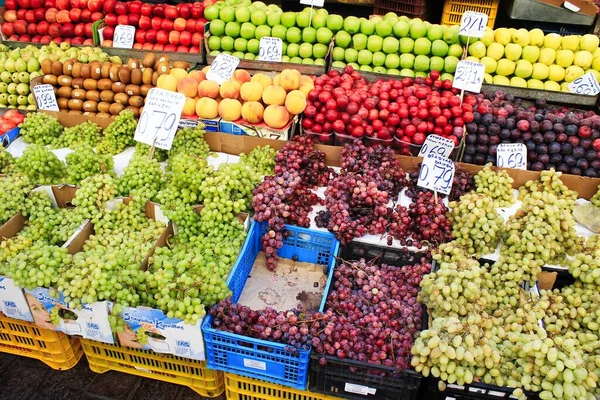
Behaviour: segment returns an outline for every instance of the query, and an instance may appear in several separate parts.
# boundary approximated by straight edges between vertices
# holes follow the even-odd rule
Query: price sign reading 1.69
[[[113,47],[117,48],[121,48],[132,49],[134,44],[135,34],[135,27],[130,25],[116,25],[113,36]]]
[[[519,169],[527,170],[527,149],[524,143],[516,143],[510,144],[504,143],[498,145],[497,150],[497,161],[496,165],[499,167]]]
[[[568,84],[568,88],[571,93],[594,96],[600,93],[600,86],[595,76],[591,71],[578,78]]]
[[[454,148],[454,142],[447,138],[432,134],[427,137],[419,152],[418,157],[424,157],[428,154],[434,154],[442,156],[448,158]]]
[[[459,32],[460,35],[473,37],[474,38],[480,38],[484,35],[488,22],[488,16],[483,13],[471,11],[465,11],[462,16]]]
[[[35,98],[38,109],[43,110],[55,111],[59,111],[59,109],[54,91],[53,85],[48,84],[43,84],[39,85],[35,85],[32,90]]]
[[[455,171],[455,167],[453,162],[447,158],[435,154],[429,153],[423,160],[419,174],[417,185],[421,187],[448,195],[451,190]]]
[[[485,71],[485,67],[482,63],[462,60],[458,62],[452,86],[456,88],[476,93],[480,93]]]
[[[280,38],[270,37],[263,37],[260,39],[259,50],[259,61],[281,62],[282,56],[283,43]]]
[[[157,88],[154,88],[149,91],[145,101],[144,109],[137,126],[134,138],[137,141],[150,145],[154,144],[156,148],[166,150],[170,149],[176,132],[178,128],[180,118],[186,99],[184,94]]]
[[[221,85],[232,77],[240,61],[237,57],[225,54],[218,54],[210,66],[209,70],[206,76],[207,80],[212,80],[216,81],[220,85]]]

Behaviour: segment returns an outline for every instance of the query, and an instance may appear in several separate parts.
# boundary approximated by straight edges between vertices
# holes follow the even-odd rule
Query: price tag
[[[497,150],[497,160],[496,165],[499,167],[503,167],[527,170],[527,149],[524,143],[520,143],[508,144],[504,143],[498,145]]]
[[[154,143],[156,148],[166,150],[170,149],[176,132],[178,128],[180,118],[186,99],[184,94],[157,88],[154,88],[149,91],[145,101],[144,109],[137,126],[134,138],[136,141],[150,145]]]
[[[488,22],[488,16],[483,13],[471,11],[465,11],[462,16],[459,32],[460,35],[473,37],[476,38],[482,38],[485,32]]]
[[[430,153],[423,159],[417,184],[418,186],[438,192],[448,195],[450,193],[455,172],[455,167],[453,162],[447,158]]]
[[[269,37],[263,37],[260,39],[259,50],[259,61],[281,62],[282,56],[283,41],[279,38]]]
[[[324,5],[324,0],[300,0],[300,4],[301,4],[314,7],[323,7]]]
[[[209,70],[206,77],[209,80],[214,80],[220,85],[231,78],[240,61],[237,57],[225,54],[218,54],[215,59],[210,66]]]
[[[428,154],[434,154],[439,155],[443,157],[449,158],[451,153],[454,148],[454,143],[452,140],[436,135],[429,135],[422,146],[418,155],[420,157],[424,157]]]
[[[113,47],[117,48],[121,48],[132,49],[134,44],[135,36],[135,27],[128,25],[117,25],[115,28],[113,38]]]
[[[568,84],[568,88],[571,93],[594,96],[600,93],[600,86],[594,74],[590,72],[578,78]]]
[[[37,108],[41,110],[58,111],[59,109],[54,91],[53,85],[47,84],[42,84],[40,85],[36,85],[32,88],[37,105]]]
[[[485,67],[482,63],[470,61],[462,60],[457,64],[452,87],[476,93],[480,93],[485,71]]]

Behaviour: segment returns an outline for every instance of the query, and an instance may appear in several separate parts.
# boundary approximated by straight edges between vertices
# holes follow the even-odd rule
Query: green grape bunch
[[[65,128],[63,133],[51,143],[51,147],[55,149],[60,148],[75,148],[79,146],[89,146],[93,147],[97,145],[101,137],[101,128],[95,123],[90,121],[86,121],[71,128]]]
[[[0,145],[0,174],[8,174],[11,170],[12,164],[14,163],[14,159],[13,157],[6,149],[1,143]]]
[[[178,129],[175,136],[170,150],[169,151],[169,158],[180,153],[185,153],[189,155],[206,158],[210,153],[210,148],[204,137],[206,133],[203,123],[193,128],[186,127]]]
[[[600,186],[599,184],[597,192],[594,194],[590,200],[590,201],[594,206],[599,207],[600,207]]]
[[[135,193],[148,200],[154,200],[161,189],[165,184],[165,177],[160,164],[156,159],[148,159],[147,156],[139,155],[135,155],[130,161],[128,165],[124,170],[123,175],[117,180],[117,189],[119,194],[123,196],[128,196]]]
[[[20,158],[16,159],[15,166],[18,171],[28,176],[31,181],[36,184],[46,185],[63,183],[66,173],[66,168],[62,161],[48,149],[42,145],[35,144],[27,147]]]
[[[43,145],[51,145],[63,132],[64,128],[56,118],[48,114],[40,112],[36,112],[34,113],[29,113],[20,125],[20,134],[25,142],[27,143]]]
[[[3,224],[19,212],[23,211],[26,195],[33,189],[33,185],[26,175],[17,174],[9,176],[0,177],[0,225]]]
[[[493,199],[496,207],[507,207],[514,204],[515,200],[513,194],[512,185],[514,181],[507,172],[503,170],[493,171],[491,168],[491,164],[486,164],[474,177],[476,189],[475,192],[486,195]]]
[[[112,156],[108,155],[103,155],[96,153],[92,147],[86,146],[80,146],[66,156],[66,167],[67,173],[66,182],[72,184],[79,186],[85,179],[94,175],[106,173],[116,177],[114,170],[114,162]]]
[[[574,206],[578,196],[577,192],[569,189],[560,178],[563,172],[558,172],[553,169],[540,172],[539,180],[533,180],[526,182],[523,186],[519,188],[519,200],[526,201],[528,197],[537,192],[546,192],[554,194],[561,201],[561,205],[564,206],[566,211],[572,212]]]
[[[269,176],[274,174],[276,150],[267,145],[268,146],[259,146],[254,149],[247,155],[243,153],[240,155],[242,163],[250,167],[259,174]]]
[[[13,257],[7,260],[7,265],[5,268],[6,275],[13,279],[17,286],[27,289],[34,289],[38,287],[50,288],[55,284],[62,268],[66,265],[70,264],[71,257],[66,248],[38,243],[20,252]]]
[[[129,110],[123,110],[103,132],[103,138],[97,145],[96,149],[99,154],[103,154],[114,155],[120,153],[130,146],[133,146],[135,142],[134,137],[137,124],[133,112]]]

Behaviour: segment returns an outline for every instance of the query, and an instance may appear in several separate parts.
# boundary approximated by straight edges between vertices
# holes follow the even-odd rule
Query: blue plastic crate
[[[308,376],[311,350],[290,352],[288,345],[248,337],[215,329],[212,326],[212,316],[207,316],[202,326],[206,350],[208,368],[232,373],[287,386],[302,390],[306,389]],[[301,262],[308,262],[323,265],[328,276],[327,283],[324,293],[328,293],[339,247],[339,243],[331,233],[311,230],[294,226],[286,225],[288,235],[284,240],[283,247],[278,251],[279,257],[291,259],[295,257]],[[262,249],[261,238],[267,230],[266,223],[253,222],[247,239],[228,279],[228,285],[233,293],[233,302],[238,301],[256,258]],[[323,312],[325,305],[325,294],[318,309]]]
[[[2,135],[0,135],[0,142],[4,148],[8,147],[12,142],[18,138],[20,133],[20,129],[19,127],[15,127]]]

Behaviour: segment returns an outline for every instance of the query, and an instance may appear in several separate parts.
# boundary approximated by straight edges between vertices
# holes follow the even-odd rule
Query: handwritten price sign
[[[485,66],[481,63],[470,61],[462,60],[458,62],[453,82],[453,87],[464,90],[477,93],[481,92],[481,84],[482,86],[485,70]]]
[[[282,56],[283,43],[280,38],[270,37],[263,37],[260,39],[259,50],[259,61],[281,62]]]
[[[121,48],[132,49],[133,47],[135,36],[135,27],[130,25],[117,25],[115,28],[113,38],[113,47],[117,48]]]
[[[149,91],[145,101],[144,109],[137,126],[134,138],[136,141],[150,145],[154,144],[156,148],[166,150],[170,149],[176,132],[178,128],[180,118],[186,99],[184,94],[157,88],[154,88]]]
[[[439,155],[429,153],[423,160],[421,167],[417,184],[418,186],[438,192],[448,195],[451,190],[455,171],[455,167],[453,162],[447,158]]]
[[[38,109],[43,110],[55,111],[59,111],[59,109],[54,91],[53,86],[49,84],[44,84],[40,85],[35,85],[32,90],[37,104]]]
[[[212,80],[216,81],[220,85],[231,78],[240,61],[237,57],[225,54],[219,54],[215,59],[210,66],[209,71],[206,77],[208,80]]]
[[[488,22],[488,17],[486,14],[477,12],[467,11],[462,14],[460,29],[459,30],[459,34],[464,36],[468,36],[476,38],[480,38],[484,35]]]
[[[422,146],[418,155],[420,157],[426,157],[429,153],[448,158],[454,148],[454,143],[452,140],[436,135],[429,135]]]
[[[498,167],[503,167],[527,170],[527,149],[524,143],[520,143],[508,144],[504,143],[498,145],[497,150],[497,163],[496,163]]]
[[[600,93],[600,86],[594,74],[590,72],[578,78],[568,84],[568,88],[571,93],[594,96]]]

